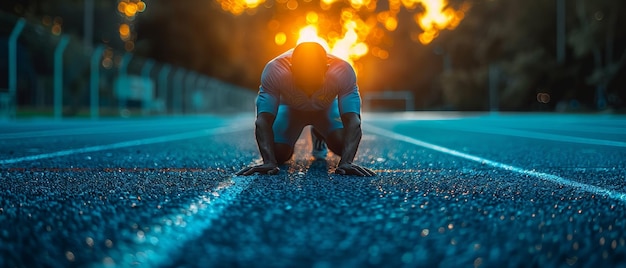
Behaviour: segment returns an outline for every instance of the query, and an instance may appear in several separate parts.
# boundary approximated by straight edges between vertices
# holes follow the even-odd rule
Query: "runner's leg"
[[[340,117],[339,112],[338,106],[338,102],[335,98],[335,100],[322,116],[319,116],[313,124],[314,129],[323,136],[329,149],[335,154],[340,156],[343,150],[343,124]]]
[[[326,140],[329,149],[335,154],[339,156],[341,156],[343,151],[344,145],[344,132],[343,128],[341,128],[333,131],[329,134]]]
[[[278,164],[282,164],[290,159],[293,154],[295,144],[304,126],[303,120],[299,120],[299,113],[290,109],[285,105],[280,105],[273,125],[274,139],[275,144],[274,148],[275,152],[276,160]]]

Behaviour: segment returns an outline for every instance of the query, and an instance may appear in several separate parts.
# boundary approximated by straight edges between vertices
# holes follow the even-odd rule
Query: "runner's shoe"
[[[328,153],[328,149],[326,144],[324,140],[319,138],[318,137],[314,132],[313,128],[311,128],[311,134],[313,146],[312,151],[312,156],[317,160],[321,160],[326,159]]]

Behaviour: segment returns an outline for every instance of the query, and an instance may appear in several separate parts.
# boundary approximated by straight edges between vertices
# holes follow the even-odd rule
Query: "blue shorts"
[[[287,105],[283,104],[279,105],[273,126],[274,138],[275,143],[281,143],[289,145],[293,148],[303,129],[306,125],[311,125],[321,134],[326,137],[335,130],[344,128],[339,112],[338,101],[336,98],[327,110],[317,111],[302,111],[289,108]]]

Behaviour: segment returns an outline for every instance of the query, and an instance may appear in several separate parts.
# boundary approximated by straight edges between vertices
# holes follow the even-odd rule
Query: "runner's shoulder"
[[[291,74],[289,67],[288,62],[285,62],[285,59],[276,58],[267,63],[263,71],[261,81],[267,83],[267,82],[276,83],[281,83],[286,79],[290,79]]]
[[[331,61],[329,65],[329,69],[327,75],[327,77],[338,82],[348,80],[354,80],[356,76],[355,72],[352,66],[346,61],[342,59],[337,58],[337,59]]]

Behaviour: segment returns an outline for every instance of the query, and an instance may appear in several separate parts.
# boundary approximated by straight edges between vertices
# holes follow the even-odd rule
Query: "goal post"
[[[364,94],[362,95],[363,109],[366,111],[372,111],[373,107],[372,102],[384,103],[390,103],[400,101],[404,101],[404,111],[414,111],[414,96],[412,92],[408,91],[383,91],[381,92],[376,92]]]

